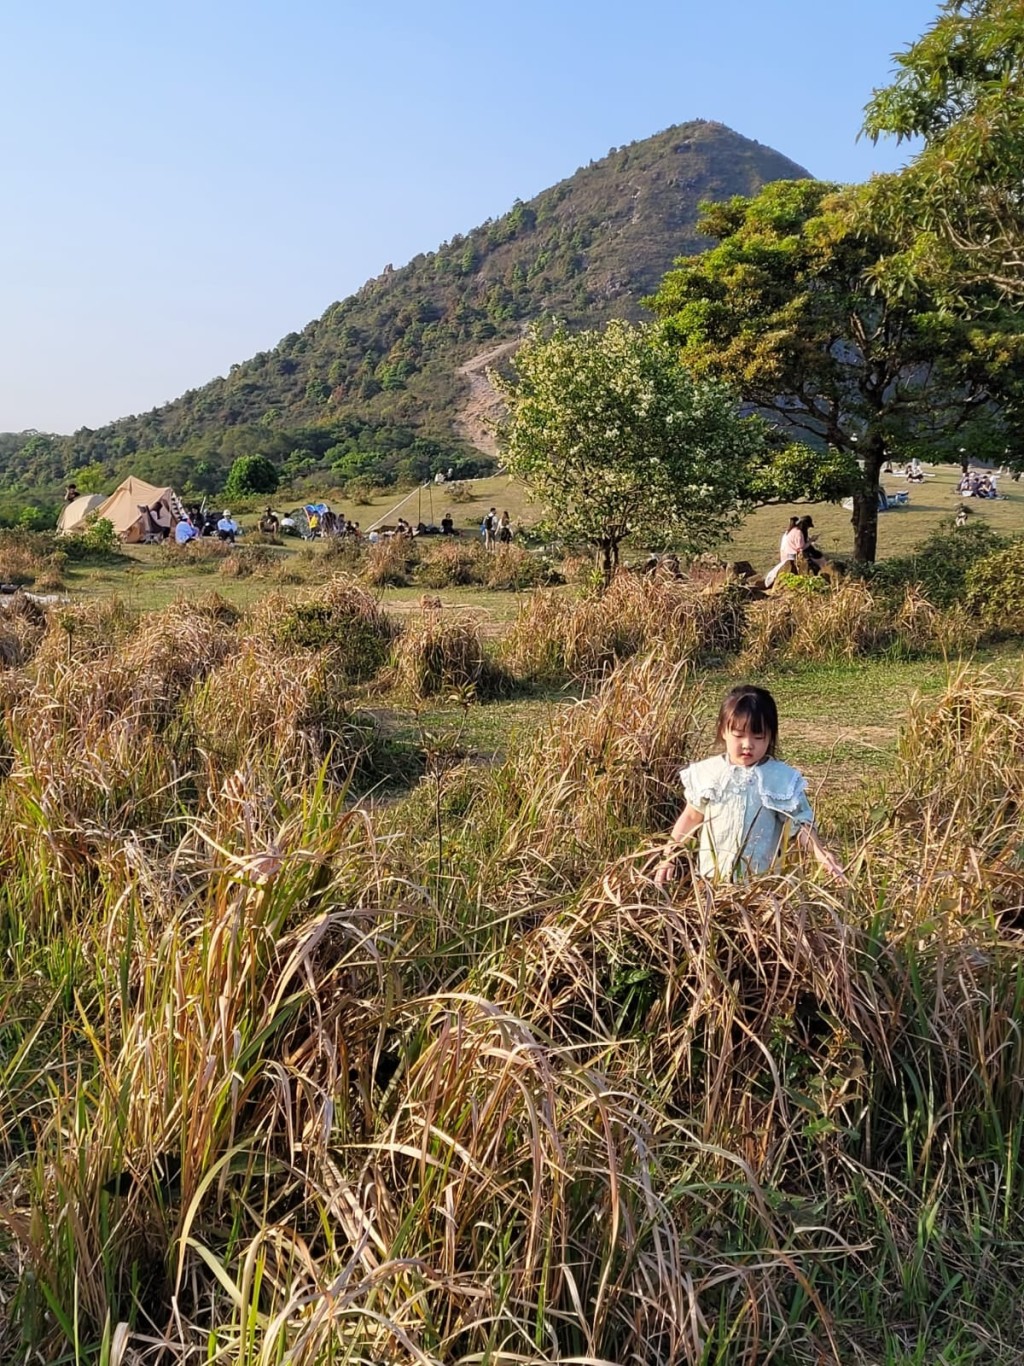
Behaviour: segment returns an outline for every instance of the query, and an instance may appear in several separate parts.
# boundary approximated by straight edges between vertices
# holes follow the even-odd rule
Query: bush
[[[95,520],[85,531],[72,534],[61,539],[61,550],[72,560],[115,554],[120,551],[121,545],[112,523],[105,518]]]
[[[948,519],[911,554],[883,561],[874,567],[871,573],[872,587],[898,598],[908,586],[918,585],[930,602],[939,607],[946,607],[965,598],[967,574],[973,564],[1009,544],[1007,538],[995,533],[984,521],[976,520],[961,528],[955,528]]]
[[[255,494],[272,494],[277,491],[279,484],[279,474],[273,463],[263,455],[254,454],[237,458],[232,465],[225,487],[226,497],[233,499],[242,498]]]
[[[282,645],[332,652],[337,673],[346,681],[355,682],[372,678],[384,665],[399,628],[371,594],[354,582],[340,577],[333,580],[309,601],[292,605],[274,621],[271,629],[273,638]]]
[[[966,573],[966,604],[970,612],[985,625],[1007,635],[1024,635],[1024,541],[1019,540],[974,562]]]

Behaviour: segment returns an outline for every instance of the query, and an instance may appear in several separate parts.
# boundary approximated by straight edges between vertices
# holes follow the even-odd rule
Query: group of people
[[[961,476],[956,492],[959,496],[968,497],[994,499],[1000,496],[994,478],[989,474],[974,469],[970,469]]]
[[[200,508],[192,507],[185,510],[185,516],[178,521],[174,528],[174,539],[177,544],[182,545],[202,537],[215,537],[221,541],[234,543],[236,537],[241,531],[239,524],[232,516],[230,510],[224,509],[219,517]]]
[[[765,576],[765,587],[771,587],[778,575],[791,565],[791,572],[797,572],[798,562],[802,558],[811,574],[819,573],[824,562],[824,555],[814,543],[810,533],[814,525],[813,520],[809,515],[799,517],[794,515],[789,518],[789,525],[780,538],[779,561]]]
[[[509,545],[513,538],[513,533],[510,513],[506,510],[499,515],[496,508],[492,506],[485,515],[481,522],[480,529],[485,548],[493,550],[496,544]]]

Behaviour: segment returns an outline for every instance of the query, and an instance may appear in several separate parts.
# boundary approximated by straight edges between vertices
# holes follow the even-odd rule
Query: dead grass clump
[[[912,823],[922,841],[943,846],[950,831],[984,841],[988,848],[1006,846],[1015,851],[1020,843],[1016,830],[1024,804],[1024,681],[1011,682],[988,672],[963,670],[952,677],[945,691],[936,698],[915,698],[899,736],[896,771],[889,786],[894,814],[902,828]]]
[[[372,746],[368,719],[357,717],[338,691],[336,667],[331,653],[285,652],[271,642],[248,641],[238,654],[227,658],[193,690],[183,705],[183,717],[198,750],[207,755],[215,782],[248,765],[279,770],[290,786],[312,783],[320,766],[329,761],[333,772],[349,775]]]
[[[217,568],[234,553],[235,547],[232,543],[221,540],[215,536],[201,536],[181,545],[168,538],[158,549],[157,556],[161,563],[195,572],[211,571]]]
[[[486,655],[477,624],[443,615],[435,611],[427,611],[407,624],[392,653],[395,687],[412,697],[425,698],[454,695],[465,698],[485,698],[495,696],[507,688],[507,677]]]
[[[7,668],[21,666],[33,658],[38,651],[46,634],[48,623],[47,610],[20,594],[0,598],[0,665]]]
[[[898,629],[893,611],[882,598],[876,598],[866,584],[855,580],[829,581],[821,578],[790,576],[766,600],[751,605],[740,667],[761,670],[775,659],[827,662],[852,658],[886,648],[897,639]],[[907,625],[923,620],[923,614],[915,603],[908,606]]]
[[[512,860],[516,865],[545,866],[576,878],[586,868],[618,856],[654,831],[670,827],[681,805],[677,771],[691,759],[699,730],[696,713],[700,695],[685,665],[649,657],[616,667],[591,698],[556,709],[549,724],[522,746],[513,746],[505,763],[496,772],[492,816],[502,826],[495,838],[497,861]]]
[[[42,533],[25,531],[18,529],[0,529],[0,582],[24,586],[35,583],[39,576],[50,567],[54,546],[52,536]]]
[[[547,555],[513,543],[499,546],[487,557],[485,581],[489,588],[497,590],[524,591],[531,588],[555,586],[563,582],[563,577]]]
[[[533,593],[526,599],[503,643],[503,656],[516,674],[544,681],[597,678],[616,662],[657,647],[668,660],[693,659],[730,653],[737,648],[743,632],[746,607],[746,593],[732,584],[695,587],[684,580],[648,579],[624,572],[616,577],[606,592],[573,599],[557,594]]]
[[[219,571],[223,577],[232,578],[258,577],[265,578],[273,574],[278,567],[278,557],[268,544],[256,543],[232,546],[231,553],[220,562]]]
[[[440,538],[423,550],[416,574],[417,582],[431,588],[440,588],[480,584],[485,581],[490,557],[477,541],[466,541],[458,539]]]
[[[376,544],[368,546],[360,575],[366,583],[376,587],[393,586],[407,586],[411,580],[416,557],[408,538],[393,536],[379,540]]]

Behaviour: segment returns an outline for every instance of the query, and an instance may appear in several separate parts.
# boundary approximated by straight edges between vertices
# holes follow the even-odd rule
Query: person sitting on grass
[[[443,516],[440,523],[442,535],[449,536],[454,535],[454,521],[451,513],[448,510]]]
[[[266,535],[276,535],[280,526],[280,521],[269,505],[266,509],[259,522],[259,531]]]
[[[179,520],[175,528],[174,536],[176,544],[183,545],[198,537],[200,533],[198,529],[187,515],[184,519]]]
[[[229,510],[224,510],[216,526],[216,533],[219,540],[233,543],[240,529],[237,523],[232,517]]]
[[[769,872],[775,866],[787,835],[792,831],[800,848],[811,849],[820,865],[837,880],[846,881],[840,861],[824,847],[817,833],[802,774],[774,756],[780,730],[776,703],[767,689],[743,684],[726,693],[718,715],[716,738],[724,747],[724,753],[691,765],[680,773],[687,803],[674,825],[654,874],[655,884],[662,888],[677,876],[679,853],[688,837],[699,832],[699,873],[707,878],[735,882]]]

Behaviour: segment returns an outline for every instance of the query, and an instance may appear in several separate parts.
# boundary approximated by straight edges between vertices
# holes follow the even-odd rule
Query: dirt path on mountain
[[[458,368],[457,374],[467,380],[468,393],[455,423],[457,434],[485,454],[495,458],[498,450],[493,428],[503,411],[502,401],[487,378],[486,370],[502,357],[515,350],[520,344],[518,339],[503,343],[473,357]]]

